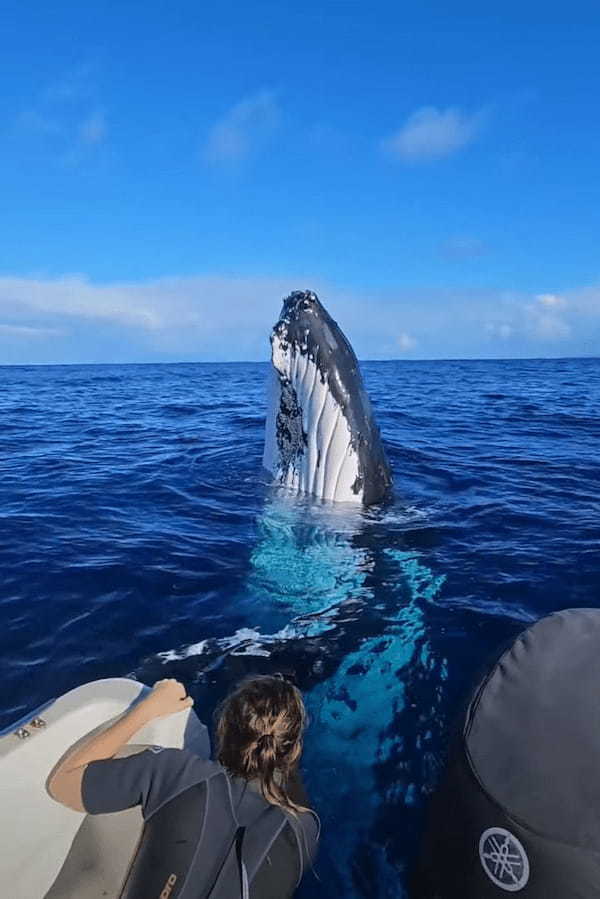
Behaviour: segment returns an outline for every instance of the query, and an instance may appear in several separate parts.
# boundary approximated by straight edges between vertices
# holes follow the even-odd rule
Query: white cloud
[[[559,340],[570,337],[572,332],[571,327],[565,320],[556,315],[545,314],[537,317],[535,324],[535,329],[537,336],[543,340]]]
[[[554,294],[547,293],[536,295],[533,303],[525,302],[524,309],[526,320],[526,326],[537,339],[544,341],[559,341],[569,338],[572,333],[572,328],[569,322],[565,319],[563,310],[567,304],[565,298]]]
[[[427,357],[518,356],[600,354],[600,287],[563,292],[564,304],[557,309],[539,301],[535,295],[506,295],[494,290],[404,289],[369,292],[331,285],[307,272],[285,277],[210,277],[165,278],[148,282],[96,284],[81,276],[53,278],[2,277],[0,283],[0,334],[4,339],[0,362],[8,360],[12,344],[29,345],[27,358],[18,355],[19,361],[88,361],[162,359],[267,359],[269,350],[268,334],[279,313],[281,298],[295,288],[313,287],[350,340],[360,359],[395,358],[405,354]],[[55,336],[60,333],[60,358],[56,358]],[[45,354],[34,349],[46,346]]]
[[[79,139],[83,144],[90,145],[99,144],[106,138],[107,132],[107,128],[106,119],[103,111],[98,110],[83,120],[79,128]]]
[[[53,336],[62,336],[66,333],[61,329],[56,328],[36,327],[21,325],[6,324],[0,323],[0,337],[4,336],[22,338],[43,338]]]
[[[171,278],[135,283],[94,284],[80,275],[54,279],[0,277],[0,321],[8,321],[13,326],[66,329],[72,336],[72,346],[63,349],[79,360],[102,361],[95,347],[108,338],[116,340],[129,360],[168,355],[172,358],[245,359],[267,358],[268,334],[279,313],[281,298],[305,279],[195,277]]]
[[[33,98],[31,104],[17,117],[16,124],[17,131],[47,145],[48,152],[60,161],[71,165],[80,163],[107,138],[107,127],[105,114],[100,104],[96,67],[90,63],[84,63],[49,85]]]
[[[48,114],[32,108],[25,110],[18,116],[17,123],[17,128],[20,130],[44,136],[61,134],[62,130],[61,124],[52,116]]]
[[[151,298],[152,287],[144,285],[116,285],[106,286],[94,285],[80,276],[72,276],[52,280],[0,277],[0,312],[4,309],[14,316],[17,309],[29,317],[35,314],[45,316],[50,315],[102,321],[149,330],[160,328],[164,323],[163,316],[153,305]]]
[[[399,349],[403,353],[412,351],[416,347],[417,343],[416,339],[403,331],[399,336],[397,342]]]
[[[236,163],[241,161],[259,148],[275,131],[280,124],[281,114],[275,95],[272,91],[263,90],[236,104],[219,120],[214,124],[209,133],[205,147],[205,158],[211,163]]]
[[[543,306],[553,308],[557,308],[565,305],[565,299],[557,295],[551,294],[541,294],[536,296],[536,300]]]
[[[384,147],[389,153],[406,162],[428,161],[451,155],[472,142],[479,132],[483,117],[482,113],[468,114],[457,108],[438,109],[432,106],[426,106],[415,111],[407,120],[400,130],[384,141]]]
[[[95,94],[95,86],[97,74],[97,65],[93,62],[88,60],[68,70],[47,86],[42,93],[42,100],[52,104],[76,103],[88,99]]]
[[[554,345],[576,339],[587,346],[598,337],[598,329],[600,325],[600,291],[596,287],[587,289],[567,291],[564,295],[547,293],[534,295],[531,299],[525,296],[506,296],[499,299],[495,318],[485,326],[486,333],[490,337],[519,340],[529,339],[538,344]]]
[[[479,238],[466,235],[458,235],[448,239],[441,244],[440,250],[443,257],[452,261],[462,261],[481,256],[485,254],[488,249],[485,243]]]
[[[505,322],[487,322],[485,326],[485,332],[491,337],[498,337],[503,340],[507,340],[513,335],[514,331],[513,326]]]

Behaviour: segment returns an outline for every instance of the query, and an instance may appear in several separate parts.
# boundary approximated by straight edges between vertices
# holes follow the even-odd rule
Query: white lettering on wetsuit
[[[172,890],[177,880],[177,876],[175,874],[171,874],[168,879],[163,889],[160,894],[159,899],[167,899],[171,896]]]

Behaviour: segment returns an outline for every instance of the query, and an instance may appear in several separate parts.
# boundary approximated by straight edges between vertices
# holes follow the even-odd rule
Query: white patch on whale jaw
[[[359,457],[353,445],[352,434],[343,411],[334,398],[326,380],[305,348],[295,345],[276,333],[272,337],[273,376],[267,419],[263,465],[282,486],[323,499],[338,502],[363,503],[362,479],[359,470]]]

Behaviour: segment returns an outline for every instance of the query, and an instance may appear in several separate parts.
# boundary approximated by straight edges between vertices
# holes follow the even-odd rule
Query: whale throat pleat
[[[307,353],[295,346],[281,344],[273,348],[279,385],[273,388],[267,422],[267,432],[270,428],[279,435],[276,440],[267,440],[265,444],[264,464],[280,483],[290,489],[334,501],[362,502],[362,495],[356,488],[358,478],[358,456],[352,445],[352,433],[342,409],[334,397],[327,380],[314,359]]]
[[[307,443],[307,454],[306,463],[308,474],[306,493],[314,494],[316,489],[316,473],[317,461],[319,457],[316,433],[316,426],[324,407],[326,399],[326,392],[316,388],[320,378],[318,366],[312,365],[312,380],[308,386],[308,401],[305,412],[308,438]],[[311,369],[307,365],[307,370]]]

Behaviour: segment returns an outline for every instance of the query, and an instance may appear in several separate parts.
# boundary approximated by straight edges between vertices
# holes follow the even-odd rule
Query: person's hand
[[[165,679],[155,683],[150,694],[139,705],[143,707],[144,717],[148,720],[164,717],[189,708],[193,705],[193,699],[187,695],[185,687],[175,679]]]

